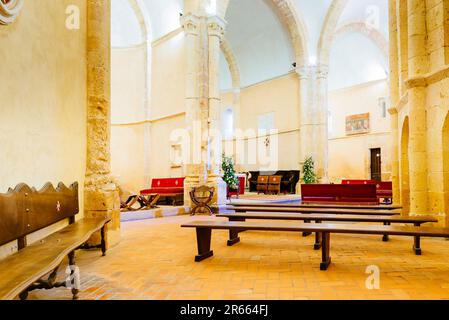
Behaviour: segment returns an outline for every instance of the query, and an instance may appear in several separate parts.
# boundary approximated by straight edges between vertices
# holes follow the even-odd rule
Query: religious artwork
[[[22,0],[0,0],[0,25],[6,25],[11,24],[15,20],[21,9],[23,5],[24,1]]]
[[[351,135],[369,133],[370,131],[370,116],[369,112],[364,114],[354,115],[346,117],[346,133],[347,135]]]

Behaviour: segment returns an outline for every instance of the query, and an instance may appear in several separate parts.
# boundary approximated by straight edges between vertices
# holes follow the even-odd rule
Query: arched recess
[[[228,42],[224,37],[221,43],[221,50],[226,60],[231,76],[232,80],[233,96],[233,121],[234,128],[240,128],[240,94],[241,84],[240,71],[237,60],[233,52],[231,47]]]
[[[410,209],[410,188],[409,165],[409,119],[410,118],[406,117],[403,123],[402,129],[401,140],[401,173],[400,179],[401,183],[401,199],[403,208],[402,213],[405,215],[409,213]]]
[[[120,7],[116,8],[111,17],[112,26],[121,26],[125,23],[132,23],[132,30],[136,32],[135,41],[111,47],[111,170],[116,182],[123,191],[135,192],[144,187],[148,180],[150,167],[150,126],[146,121],[150,115],[151,95],[151,58],[152,54],[151,39],[151,25],[145,5],[142,0],[115,0]],[[134,158],[124,157],[122,149],[133,149]],[[125,28],[123,32],[124,39],[131,36]],[[123,16],[118,15],[120,9],[126,9],[126,14]]]
[[[446,226],[449,222],[449,112],[445,120],[442,133],[443,137],[443,168],[444,190],[444,198],[446,218]]]
[[[282,23],[288,31],[289,35],[294,51],[296,62],[298,66],[303,66],[307,65],[308,54],[307,39],[307,34],[304,19],[299,14],[290,0],[264,0],[272,7]],[[227,8],[229,4],[229,0],[223,0],[219,7],[221,14],[226,15]]]
[[[132,7],[140,25],[143,37],[142,41],[146,43],[146,64],[145,68],[146,72],[146,99],[145,103],[146,109],[145,111],[147,120],[150,115],[151,89],[151,65],[152,49],[151,42],[152,38],[151,31],[151,25],[147,9],[144,2],[141,0],[128,0],[131,7]]]
[[[333,36],[332,42],[336,40],[346,34],[351,33],[359,33],[365,36],[369,39],[381,50],[384,55],[385,59],[388,60],[389,52],[389,45],[387,40],[383,34],[379,30],[375,28],[369,28],[365,22],[353,22],[340,26]]]
[[[231,74],[232,80],[232,85],[234,90],[240,89],[241,87],[240,76],[240,70],[235,56],[233,52],[231,47],[226,39],[223,39],[221,43],[221,50],[226,60]]]
[[[325,19],[322,30],[318,46],[318,61],[319,65],[328,66],[330,57],[330,50],[333,42],[335,30],[336,30],[339,20],[349,0],[334,0],[331,4]]]

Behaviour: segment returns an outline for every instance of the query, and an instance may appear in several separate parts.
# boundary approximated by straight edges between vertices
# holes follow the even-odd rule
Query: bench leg
[[[315,235],[315,239],[314,250],[318,250],[321,249],[322,245],[322,233],[320,232],[316,232]],[[314,223],[321,223],[321,221],[317,221]]]
[[[230,230],[229,231],[229,240],[227,241],[227,245],[229,246],[233,246],[233,245],[238,243],[240,242],[239,231],[235,230],[236,229],[232,229]]]
[[[75,251],[71,251],[68,256],[69,260],[69,266],[74,266],[76,265],[75,256]],[[72,291],[73,299],[74,300],[78,300],[79,296],[78,298],[79,289],[75,288],[75,286],[73,286],[71,290]],[[75,270],[73,268],[71,272],[71,277],[73,277],[73,275],[75,272]],[[74,281],[73,279],[72,285],[74,285]]]
[[[420,245],[420,236],[415,236],[414,239],[414,244],[413,249],[415,253],[415,255],[421,255],[422,253],[422,251]]]
[[[101,246],[102,256],[106,256],[106,250],[107,252],[106,244],[105,231],[106,225],[104,225],[101,229]]]
[[[303,237],[307,237],[311,235],[313,233],[309,232],[303,232],[302,235]],[[304,221],[304,223],[310,223],[310,221]]]
[[[390,235],[387,234],[383,235],[382,241],[384,242],[388,242],[389,240],[389,236]],[[391,223],[389,222],[384,222],[384,225],[387,226],[391,225]]]
[[[212,256],[213,256],[213,252],[210,248],[211,240],[211,236],[212,230],[209,228],[198,228],[196,229],[197,237],[198,254],[195,258],[195,261],[198,262],[202,261]]]
[[[320,265],[320,270],[325,271],[327,270],[331,262],[330,251],[330,233],[326,232],[322,232],[322,261]]]
[[[230,229],[229,232],[229,239],[227,243],[228,246],[232,246],[235,244],[240,242],[240,237],[238,236],[240,232],[244,232],[244,230],[240,230],[234,229],[235,230]],[[247,220],[244,218],[230,217],[228,219],[231,223],[232,221],[236,222],[244,222]]]

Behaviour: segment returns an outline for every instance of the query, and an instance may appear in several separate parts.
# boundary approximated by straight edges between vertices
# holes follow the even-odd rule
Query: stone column
[[[316,105],[317,107],[314,114],[315,121],[315,141],[313,142],[315,147],[316,171],[321,183],[328,183],[328,81],[329,67],[326,65],[320,65],[317,67],[316,82]]]
[[[408,89],[410,121],[409,163],[410,167],[410,214],[419,214],[426,213],[428,208],[427,193],[427,162],[426,139],[426,87],[417,87]],[[425,74],[428,70],[428,59],[426,41],[426,5],[425,1],[419,0],[408,0],[408,19],[409,41],[408,47],[409,75],[412,78]]]
[[[220,127],[220,108],[221,102],[219,80],[219,72],[220,46],[224,33],[226,22],[217,16],[207,18],[208,46],[208,97],[209,108],[208,123],[208,137],[210,142],[208,146],[208,152],[209,156],[207,165],[208,171],[207,185],[215,187],[216,192],[213,202],[218,208],[226,204],[226,185],[221,176],[222,141],[222,137]]]
[[[390,107],[389,112],[391,116],[391,139],[392,143],[391,148],[391,156],[393,191],[393,200],[394,204],[399,204],[401,200],[400,199],[399,167],[399,144],[398,121],[398,115],[396,106],[399,101],[399,65],[398,24],[396,12],[397,5],[396,0],[389,0],[389,25],[390,45],[389,49],[390,55]]]
[[[299,121],[300,127],[300,146],[299,150],[300,158],[299,156],[301,169],[306,159],[311,156],[314,156],[313,147],[313,133],[312,106],[313,106],[310,100],[310,80],[311,72],[308,66],[297,67],[295,71],[298,75],[299,83],[299,111],[300,117]]]
[[[120,203],[118,191],[110,176],[110,46],[110,0],[88,0],[87,5],[87,100],[87,153],[86,174],[84,194],[85,218],[111,216],[113,221],[107,226],[107,243],[109,247],[119,242],[120,238]],[[98,243],[100,235],[96,234],[90,241]]]
[[[201,153],[201,141],[201,128],[197,128],[200,124],[200,96],[199,83],[200,57],[199,53],[200,39],[200,19],[197,15],[190,14],[181,17],[181,24],[184,30],[185,35],[186,69],[186,125],[186,129],[188,136],[189,151],[187,163],[184,163],[185,167],[186,177],[184,187],[184,204],[189,207],[191,203],[189,192],[192,188],[202,183],[205,183],[206,178],[200,179]]]

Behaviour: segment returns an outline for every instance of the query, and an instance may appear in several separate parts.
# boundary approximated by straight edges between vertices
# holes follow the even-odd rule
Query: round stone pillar
[[[390,60],[390,107],[389,112],[391,116],[391,166],[393,189],[393,201],[395,205],[400,204],[400,192],[399,169],[399,143],[398,120],[398,113],[396,108],[395,108],[399,101],[399,60],[398,29],[398,21],[396,12],[397,6],[397,0],[389,0],[389,27],[390,45],[389,49],[390,57],[389,62]]]
[[[427,133],[426,118],[426,88],[418,86],[409,89],[408,94],[410,121],[409,164],[410,168],[410,214],[421,214],[426,213],[428,208],[427,167],[427,141],[426,137]],[[426,12],[425,1],[419,0],[408,0],[408,28],[409,32],[408,51],[408,61],[409,77],[412,78],[425,74],[428,70],[428,59],[426,41],[427,36],[426,29]]]
[[[109,247],[119,242],[120,238],[120,201],[117,189],[110,176],[110,72],[111,68],[110,61],[110,0],[88,0],[87,5],[87,105],[87,151],[86,174],[84,194],[85,218],[110,216],[113,220],[107,225],[106,238]],[[99,243],[99,234],[93,236],[90,242]]]
[[[329,67],[326,65],[320,65],[317,67],[316,82],[317,87],[316,94],[316,102],[317,108],[314,115],[315,119],[316,134],[314,142],[316,158],[316,171],[321,183],[328,183],[328,108],[328,81]]]

